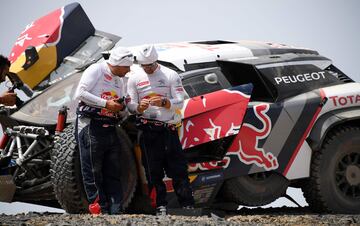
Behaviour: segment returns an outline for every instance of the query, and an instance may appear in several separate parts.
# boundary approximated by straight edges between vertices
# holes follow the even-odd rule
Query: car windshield
[[[81,77],[82,71],[69,77],[49,88],[29,102],[23,107],[19,111],[19,112],[28,116],[46,120],[46,121],[51,122],[51,121],[56,123],[58,112],[62,106],[66,106],[69,108],[68,113],[68,120],[72,121],[75,120],[77,103],[74,99],[74,95],[79,81]]]

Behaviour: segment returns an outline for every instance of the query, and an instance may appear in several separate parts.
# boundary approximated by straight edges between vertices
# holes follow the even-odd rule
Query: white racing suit
[[[120,205],[122,198],[120,171],[119,165],[121,164],[120,153],[121,149],[119,139],[116,132],[116,124],[122,116],[114,113],[105,109],[106,101],[112,99],[124,96],[124,84],[122,79],[112,74],[106,62],[91,65],[83,74],[74,96],[80,100],[77,111],[76,128],[76,136],[80,152],[81,167],[84,186],[89,203],[93,203],[98,196],[102,214],[103,213],[117,214],[120,210]]]
[[[138,128],[140,129],[141,133],[139,142],[142,150],[142,159],[146,174],[149,186],[149,192],[154,187],[156,191],[156,206],[167,206],[166,195],[166,187],[163,181],[165,171],[167,176],[173,179],[173,186],[179,202],[180,206],[192,206],[194,203],[187,172],[187,163],[180,143],[176,126],[181,123],[181,109],[183,104],[185,93],[180,77],[175,71],[159,65],[153,74],[147,75],[143,70],[133,71],[129,76],[128,85],[127,89],[131,99],[128,105],[129,111],[136,114],[138,105],[142,99],[148,99],[155,96],[165,97],[170,100],[171,105],[170,109],[154,106],[149,106],[139,118],[141,118]]]

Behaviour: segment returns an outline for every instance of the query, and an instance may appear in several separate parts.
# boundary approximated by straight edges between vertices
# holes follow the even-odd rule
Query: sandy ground
[[[315,214],[303,209],[294,209],[282,208],[284,209],[260,210],[247,210],[237,213],[236,215],[232,214],[223,215],[218,213],[205,216],[188,216],[170,215],[157,217],[152,215],[131,214],[113,215],[66,214],[46,213],[41,213],[31,212],[27,214],[6,215],[1,213],[0,218],[0,225],[44,225],[48,226],[59,225],[63,226],[68,225],[130,225],[199,225],[197,226],[206,225],[360,225],[360,215],[347,215]]]

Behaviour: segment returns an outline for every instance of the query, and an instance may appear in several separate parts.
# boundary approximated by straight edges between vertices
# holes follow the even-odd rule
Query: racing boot
[[[167,207],[165,206],[160,206],[156,208],[156,216],[166,216],[167,214]]]
[[[108,214],[109,212],[108,204],[107,203],[101,204],[99,202],[99,197],[97,197],[94,202],[89,205],[88,209],[91,214]]]
[[[121,208],[121,204],[119,203],[115,203],[111,204],[111,205],[109,209],[109,213],[110,215],[121,214],[122,212],[120,206]]]

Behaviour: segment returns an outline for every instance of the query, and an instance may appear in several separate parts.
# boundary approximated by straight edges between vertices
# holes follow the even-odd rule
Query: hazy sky
[[[321,54],[332,59],[334,64],[355,80],[360,81],[360,70],[357,66],[360,62],[360,12],[360,1],[356,0],[339,1],[331,0],[303,0],[299,1],[291,0],[226,0],[222,1],[208,0],[184,0],[180,1],[158,0],[133,0],[129,1],[107,0],[100,1],[88,0],[79,1],[93,23],[96,29],[116,34],[123,37],[122,44],[128,46],[149,43],[222,39],[233,40],[248,40],[269,41],[282,43],[315,49]],[[15,40],[28,23],[49,12],[74,1],[64,0],[49,1],[43,0],[33,0],[29,1],[19,0],[2,1],[1,6],[0,40],[1,40],[0,52],[8,56]]]
[[[127,1],[111,0],[96,1],[92,0],[80,0],[79,2],[87,13],[96,29],[118,35],[124,38],[120,42],[125,46],[129,46],[150,43],[223,39],[228,40],[248,40],[269,41],[311,48],[323,55],[333,60],[334,64],[355,80],[360,81],[360,69],[356,66],[360,65],[360,0],[339,1],[331,0],[303,0],[299,1],[291,0],[217,0],[184,0],[180,1],[160,0]],[[63,0],[50,1],[46,0],[2,0],[0,18],[0,54],[8,55],[15,41],[26,25],[49,12],[75,1]],[[17,209],[24,204],[9,204],[0,203],[0,213]]]

